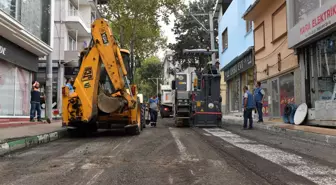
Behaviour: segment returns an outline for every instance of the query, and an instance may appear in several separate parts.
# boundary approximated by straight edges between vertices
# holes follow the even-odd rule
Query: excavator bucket
[[[98,96],[98,108],[102,111],[106,113],[113,113],[120,110],[121,109],[125,107],[127,103],[123,98],[119,97],[115,97],[109,96],[103,93],[100,93]]]

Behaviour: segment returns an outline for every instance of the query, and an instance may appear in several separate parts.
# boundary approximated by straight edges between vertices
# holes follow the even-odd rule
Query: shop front
[[[30,100],[30,93],[33,75],[37,72],[38,66],[38,57],[4,38],[0,36],[0,100],[0,121],[5,120],[21,118],[29,118]]]
[[[289,16],[288,21],[289,30],[288,34],[290,39],[289,43],[289,47],[296,49],[299,57],[302,83],[302,89],[301,90],[305,96],[303,102],[307,103],[309,109],[308,120],[312,121],[316,124],[315,120],[322,121],[317,124],[332,126],[336,125],[336,73],[336,2],[331,0],[318,1],[310,4],[309,9],[306,4],[298,2],[291,3],[288,12]]]
[[[242,90],[244,86],[248,86],[249,90],[253,92],[254,82],[254,51],[252,46],[239,56],[234,59],[228,64],[223,68],[224,72],[224,81],[226,82],[227,86],[226,106],[227,112],[232,113],[237,113],[242,111]]]

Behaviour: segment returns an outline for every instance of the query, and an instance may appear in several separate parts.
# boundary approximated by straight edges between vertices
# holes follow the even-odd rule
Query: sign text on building
[[[309,36],[313,34],[327,26],[332,23],[329,20],[331,17],[336,16],[336,4],[333,6],[317,16],[318,17],[314,17],[311,21],[310,19],[309,22],[300,28],[300,35],[307,34],[306,36]]]
[[[6,48],[0,45],[0,54],[4,55],[5,57],[6,53]]]
[[[253,66],[252,52],[250,52],[235,63],[233,66],[224,71],[224,80],[226,81],[232,78],[238,74],[245,71],[246,70]]]

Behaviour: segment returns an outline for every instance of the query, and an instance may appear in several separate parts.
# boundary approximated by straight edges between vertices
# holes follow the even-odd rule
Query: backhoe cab
[[[137,89],[136,85],[129,85],[127,77],[127,72],[129,64],[129,52],[126,50],[121,50],[114,39],[112,31],[107,22],[103,19],[99,19],[93,22],[91,29],[92,39],[88,48],[81,53],[80,64],[80,68],[74,83],[74,92],[70,93],[67,86],[62,87],[63,99],[62,113],[63,125],[69,127],[81,130],[90,131],[95,131],[100,128],[104,129],[123,128],[130,134],[139,134],[142,129],[141,118],[141,108],[137,96]]]

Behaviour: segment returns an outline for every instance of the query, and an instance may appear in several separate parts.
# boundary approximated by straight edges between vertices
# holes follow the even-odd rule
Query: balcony
[[[89,22],[83,21],[86,19],[83,19],[78,10],[68,10],[66,18],[66,26],[71,30],[78,30],[78,36],[84,37],[89,36],[90,36],[91,30],[91,23]]]

